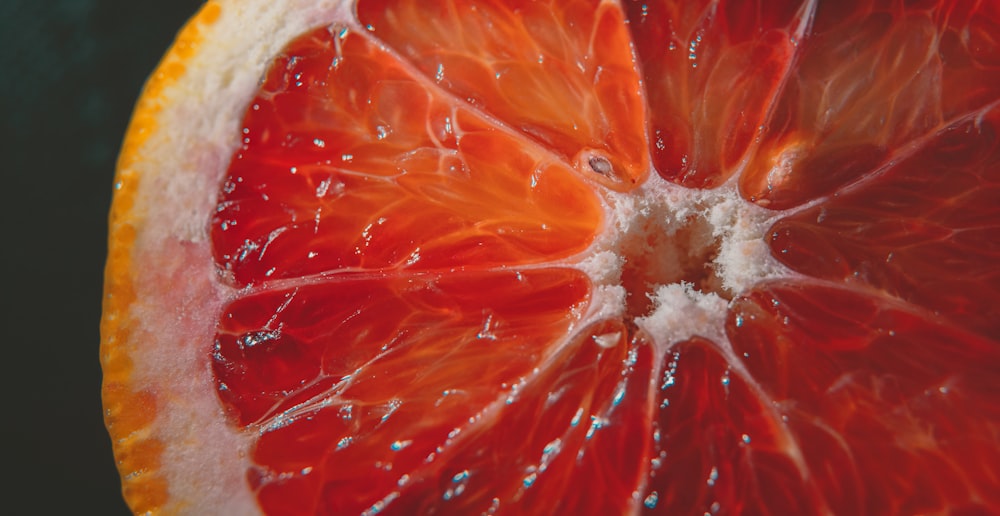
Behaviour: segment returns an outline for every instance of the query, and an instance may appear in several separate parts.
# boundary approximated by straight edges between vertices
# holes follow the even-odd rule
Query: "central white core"
[[[762,279],[788,276],[789,272],[772,257],[764,237],[776,214],[742,199],[733,183],[711,190],[698,190],[678,187],[654,175],[638,190],[624,194],[609,192],[604,196],[609,217],[605,229],[587,252],[588,257],[580,265],[596,285],[596,315],[623,317],[649,333],[658,344],[665,346],[698,335],[716,340],[722,339],[726,309],[731,299]]]

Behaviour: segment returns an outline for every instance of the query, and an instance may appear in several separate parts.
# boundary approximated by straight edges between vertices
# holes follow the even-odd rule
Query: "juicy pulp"
[[[210,320],[213,335],[155,335],[169,339],[197,338],[198,370],[208,369],[229,429],[239,436],[247,467],[238,473],[266,512],[557,511],[701,513],[718,511],[867,513],[987,510],[1000,505],[990,480],[997,478],[998,380],[997,274],[998,166],[998,9],[988,2],[975,11],[940,1],[915,5],[716,2],[469,2],[361,1],[348,21],[312,30],[280,53],[251,101],[206,228],[184,225],[175,261],[208,263],[216,274],[203,286],[176,272],[138,284],[139,291],[180,285],[175,302],[195,300],[211,310],[182,317]],[[190,460],[178,446],[165,452],[170,460]],[[158,364],[138,367],[148,377]]]

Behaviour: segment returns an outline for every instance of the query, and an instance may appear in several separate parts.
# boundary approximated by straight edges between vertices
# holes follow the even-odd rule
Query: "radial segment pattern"
[[[356,24],[324,26],[294,41],[276,58],[252,101],[210,225],[214,256],[224,282],[237,293],[221,314],[211,362],[222,403],[232,424],[258,435],[247,479],[267,513],[649,513],[872,514],[996,509],[1000,426],[1000,313],[1000,247],[1000,13],[995,3],[902,2],[460,1],[370,0],[356,3]],[[647,182],[665,182],[678,188],[728,188],[773,213],[774,224],[762,234],[787,275],[736,293],[722,327],[667,344],[599,306],[594,281],[577,266],[608,227],[606,192],[628,195]]]

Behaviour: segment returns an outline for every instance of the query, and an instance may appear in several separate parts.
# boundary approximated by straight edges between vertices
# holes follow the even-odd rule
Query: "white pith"
[[[186,72],[163,92],[158,124],[139,152],[144,157],[133,169],[119,169],[120,184],[128,187],[131,175],[139,178],[132,215],[137,232],[132,255],[136,301],[130,308],[133,343],[129,352],[133,362],[132,381],[153,391],[160,406],[149,436],[166,444],[158,473],[167,481],[170,504],[162,509],[166,514],[260,514],[260,509],[245,476],[251,464],[249,453],[255,437],[230,426],[220,403],[208,360],[219,312],[234,292],[219,283],[208,242],[207,219],[216,202],[219,183],[238,140],[238,126],[268,64],[287,42],[324,21],[354,24],[351,3],[340,0],[292,0],[288,2],[244,0],[219,2],[222,14],[213,24],[200,26],[202,41],[198,50],[184,63]],[[125,481],[147,472],[122,473]],[[192,271],[191,264],[202,264]]]
[[[154,132],[141,153],[147,158],[135,169],[120,172],[141,177],[133,211],[138,232],[134,247],[136,303],[130,313],[136,323],[132,341],[145,343],[133,351],[135,384],[150,384],[163,405],[154,428],[161,441],[177,444],[166,448],[161,466],[177,505],[165,511],[211,514],[258,514],[257,502],[246,482],[246,471],[251,465],[249,454],[255,438],[230,426],[218,398],[208,360],[220,309],[236,293],[219,282],[208,243],[207,220],[215,205],[219,183],[237,142],[239,125],[268,63],[287,41],[316,25],[318,21],[356,26],[350,2],[297,0],[281,3],[264,0],[223,1],[222,18],[205,29],[204,44],[187,63],[189,72],[164,94],[166,108],[159,114],[160,127],[176,130]],[[652,337],[659,353],[666,353],[673,344],[698,335],[729,349],[723,329],[729,299],[762,280],[790,275],[771,255],[764,238],[775,214],[741,199],[732,181],[714,190],[691,190],[671,184],[652,172],[638,190],[626,194],[604,191],[605,225],[587,251],[564,264],[584,271],[593,283],[592,301],[582,323],[608,318],[627,318]],[[710,257],[715,279],[701,290],[669,271],[682,268],[686,250]],[[655,262],[662,272],[634,282],[629,290],[621,284],[636,260]],[[649,238],[670,236],[685,230],[685,245],[649,244]],[[649,297],[648,310],[629,310],[635,298]],[[198,507],[184,506],[192,493],[198,493]],[[144,263],[156,266],[142,271]]]
[[[606,220],[604,229],[576,265],[590,277],[595,287],[594,301],[591,316],[595,318],[626,317],[653,338],[661,352],[678,342],[698,335],[723,344],[726,340],[723,330],[729,299],[759,282],[776,277],[787,277],[792,273],[774,259],[763,238],[776,214],[740,198],[733,181],[711,191],[680,187],[662,179],[654,171],[638,189],[626,194],[605,192]],[[705,257],[712,276],[704,285],[695,285],[686,275],[690,257],[699,260]],[[640,261],[647,272],[644,278],[623,281],[623,275],[629,274],[630,261]],[[648,308],[636,312],[629,309],[630,297],[648,298]]]

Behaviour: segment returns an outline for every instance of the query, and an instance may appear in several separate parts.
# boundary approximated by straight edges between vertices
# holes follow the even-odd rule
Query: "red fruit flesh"
[[[585,1],[529,2],[523,1],[449,2],[431,6],[421,0],[379,0],[359,2],[357,10],[360,22],[405,61],[417,67],[444,90],[495,117],[505,125],[537,141],[570,163],[592,153],[607,161],[607,175],[626,189],[647,174],[648,160],[645,151],[645,123],[640,81],[633,62],[622,10],[610,3]]]
[[[995,442],[1000,410],[995,394],[1000,387],[996,366],[1000,363],[1000,347],[995,340],[986,339],[937,319],[926,312],[879,294],[824,284],[806,282],[759,286],[735,303],[726,329],[746,375],[759,385],[759,398],[766,401],[768,417],[780,417],[783,433],[794,446],[809,491],[818,492],[835,514],[916,514],[999,507],[1000,497],[994,488],[1000,471],[1000,451]]]
[[[220,396],[233,424],[259,435],[248,479],[266,513],[650,513],[871,514],[994,510],[997,497],[1000,371],[1000,248],[1000,109],[1000,18],[996,5],[955,3],[643,2],[554,1],[419,2],[378,0],[358,2],[359,26],[321,28],[293,42],[274,63],[251,105],[210,226],[214,258],[234,297],[221,314],[211,361]],[[725,329],[666,344],[638,330],[632,319],[650,308],[639,299],[627,317],[595,317],[595,284],[574,267],[608,223],[601,191],[633,192],[644,180],[662,180],[689,188],[737,188],[746,200],[778,211],[766,238],[791,278],[759,284],[732,300]]]
[[[793,269],[809,276],[877,290],[926,309],[954,324],[997,339],[1000,332],[1000,271],[1000,166],[1000,106],[987,111],[979,111],[923,140],[912,154],[850,188],[843,188],[835,197],[783,219],[770,230],[770,242],[774,256]]]
[[[527,143],[523,136],[494,127],[472,111],[437,92],[364,37],[335,29],[321,29],[299,40],[276,62],[245,120],[243,144],[233,159],[211,227],[217,262],[232,274],[235,285],[242,286],[272,279],[297,277],[339,270],[441,270],[471,266],[481,269],[500,265],[536,263],[581,252],[590,241],[601,219],[595,195],[545,150]]]
[[[649,145],[655,169],[665,179],[690,188],[717,187],[733,175],[759,139],[775,98],[787,78],[795,56],[795,42],[802,39],[813,14],[809,5],[797,1],[749,2],[736,0],[687,2],[665,1],[627,2],[629,25],[642,67],[650,110]]]
[[[834,193],[841,187],[863,178],[879,167],[911,154],[913,145],[991,105],[1000,95],[1000,41],[997,30],[1000,19],[1000,8],[996,2],[974,4],[947,1],[919,2],[903,7],[898,2],[860,1],[852,2],[823,2],[818,5],[809,35],[797,50],[795,72],[775,102],[765,135],[739,182],[746,198],[775,209],[790,208]]]

